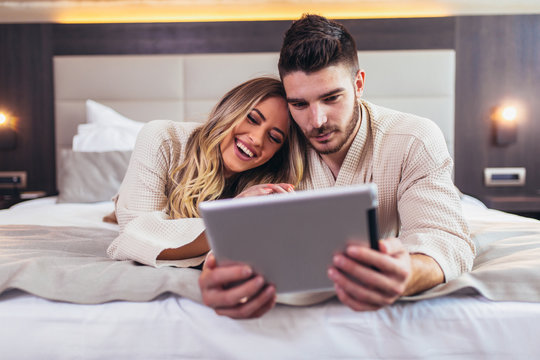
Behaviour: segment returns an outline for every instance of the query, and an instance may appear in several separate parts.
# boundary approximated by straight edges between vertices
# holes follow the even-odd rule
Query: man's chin
[[[322,155],[326,155],[331,154],[337,152],[341,149],[342,146],[337,145],[337,146],[331,142],[323,143],[315,141],[310,141],[310,144],[313,149],[318,153]]]

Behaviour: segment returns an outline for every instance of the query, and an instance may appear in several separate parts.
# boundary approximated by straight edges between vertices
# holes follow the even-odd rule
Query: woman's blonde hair
[[[243,121],[256,105],[265,99],[272,97],[278,97],[285,98],[284,88],[279,80],[268,77],[260,77],[248,81],[237,86],[224,95],[213,109],[207,122],[193,132],[186,145],[185,159],[171,174],[171,179],[175,186],[169,197],[169,206],[171,218],[188,218],[199,217],[198,205],[203,201],[235,196],[251,185],[265,183],[290,183],[296,186],[302,178],[307,165],[306,154],[306,143],[302,134],[293,120],[289,119],[289,134],[282,146],[270,160],[256,168],[234,175],[229,179],[225,179],[223,162],[220,147],[223,140],[234,128],[238,124]]]

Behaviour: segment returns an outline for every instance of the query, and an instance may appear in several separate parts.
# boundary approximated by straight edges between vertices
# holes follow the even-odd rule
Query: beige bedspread
[[[488,209],[475,209],[474,213],[470,211],[465,213],[470,225],[472,237],[477,247],[477,253],[472,272],[464,274],[454,280],[436,287],[422,294],[411,297],[402,298],[405,300],[417,300],[437,297],[457,292],[475,291],[492,300],[501,301],[521,301],[540,302],[540,221]]]
[[[49,299],[88,304],[101,303],[115,300],[148,301],[165,292],[172,292],[200,302],[200,294],[197,282],[199,271],[194,269],[166,267],[160,269],[141,265],[131,261],[117,261],[109,259],[106,255],[106,248],[117,235],[116,231],[104,229],[79,227],[58,227],[23,225],[0,225],[0,292],[15,288]]]
[[[107,258],[105,250],[117,233],[111,230],[79,227],[59,227],[24,225],[0,225],[0,292],[12,289],[19,289],[49,299],[78,303],[101,303],[115,300],[148,301],[165,292],[171,292],[198,301],[200,297],[197,281],[199,270],[168,267],[156,268],[140,265],[131,261],[115,261]],[[474,239],[478,246],[478,254],[472,272],[417,296],[404,298],[403,300],[417,300],[436,297],[464,291],[478,292],[488,299],[502,301],[506,300],[540,302],[540,221],[522,218],[490,210],[483,214],[469,216]]]

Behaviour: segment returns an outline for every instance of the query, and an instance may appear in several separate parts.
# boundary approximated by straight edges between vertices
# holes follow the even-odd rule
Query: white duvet
[[[139,302],[115,301],[97,305],[83,305],[48,300],[15,290],[8,291],[0,296],[0,346],[3,358],[10,359],[262,359],[335,359],[340,358],[371,359],[530,359],[538,356],[540,349],[536,335],[540,329],[540,302],[493,301],[476,294],[466,293],[466,289],[450,295],[414,302],[400,302],[375,312],[355,313],[335,300],[311,307],[293,307],[279,305],[260,319],[237,321],[215,315],[212,310],[192,300],[172,294],[164,294],[151,301]],[[55,204],[52,197],[19,204],[10,210],[0,211],[0,224],[31,224],[62,226],[95,226],[115,230],[115,225],[101,223],[101,218],[112,210],[112,203],[86,204]],[[518,242],[535,236],[533,231],[540,229],[540,222],[491,210],[465,203],[464,210],[476,236],[507,231],[507,238],[515,237]]]

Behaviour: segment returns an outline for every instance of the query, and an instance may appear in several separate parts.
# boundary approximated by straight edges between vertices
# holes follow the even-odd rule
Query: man
[[[279,60],[279,70],[286,92],[291,115],[303,131],[312,147],[309,156],[310,175],[302,184],[305,189],[373,182],[378,185],[379,205],[380,251],[349,244],[344,253],[335,256],[327,275],[334,282],[337,298],[355,311],[374,310],[393,303],[401,296],[415,294],[450,280],[471,269],[476,249],[469,237],[467,225],[462,215],[458,195],[451,181],[452,162],[439,129],[429,120],[376,106],[361,99],[364,86],[365,72],[359,69],[356,46],[352,37],[342,25],[316,15],[306,15],[293,23],[285,36]],[[275,287],[264,284],[264,279],[259,275],[252,277],[252,270],[247,266],[217,267],[213,256],[209,255],[199,281],[204,302],[215,309],[217,313],[235,318],[260,317],[275,304]],[[245,281],[233,288],[225,285],[239,281]]]

